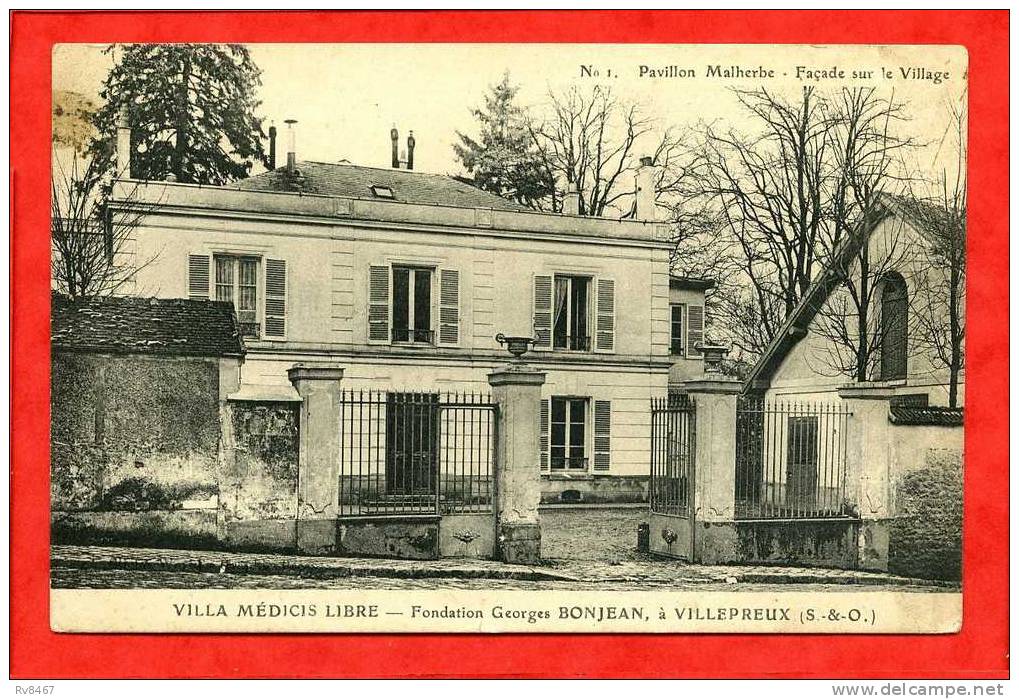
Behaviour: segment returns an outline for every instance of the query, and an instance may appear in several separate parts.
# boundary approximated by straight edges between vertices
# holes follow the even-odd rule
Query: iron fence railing
[[[652,425],[651,474],[649,488],[649,497],[651,512],[682,516],[691,516],[695,470],[696,414],[694,402],[683,394],[673,394],[665,398],[652,399],[651,409]]]
[[[849,411],[842,405],[776,400],[767,402],[757,397],[741,397],[737,403],[736,423],[735,506],[737,519],[790,519],[833,518],[853,516],[852,510],[846,503],[846,442]]]
[[[446,514],[490,511],[492,506],[497,420],[497,407],[487,395],[471,393],[390,392],[370,390],[345,390],[341,392],[340,431],[339,513],[340,517],[421,514]]]

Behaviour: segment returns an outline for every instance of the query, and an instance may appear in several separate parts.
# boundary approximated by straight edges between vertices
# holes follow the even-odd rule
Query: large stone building
[[[535,337],[526,360],[546,372],[540,416],[543,499],[547,502],[644,501],[649,471],[650,398],[666,395],[670,383],[699,372],[705,281],[669,278],[669,229],[656,221],[650,164],[637,171],[636,219],[614,220],[576,215],[576,194],[567,197],[565,214],[537,213],[452,178],[402,169],[300,161],[290,152],[285,166],[224,187],[121,180],[114,186],[113,209],[142,206],[145,210],[129,253],[139,267],[131,293],[146,296],[222,300],[234,303],[248,353],[233,401],[290,401],[298,398],[286,372],[296,364],[327,361],[343,367],[343,390],[378,392],[390,401],[421,393],[426,395],[488,393],[487,374],[509,358],[496,335]],[[408,416],[386,424],[388,460],[437,452],[439,432],[431,429],[407,447],[394,443],[392,435],[421,428]],[[393,465],[374,458],[367,471],[392,471]],[[438,457],[423,468],[438,469]]]

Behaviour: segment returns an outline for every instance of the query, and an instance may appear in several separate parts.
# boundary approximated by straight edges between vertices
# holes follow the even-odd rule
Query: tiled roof
[[[892,423],[900,425],[959,427],[963,426],[963,409],[932,406],[891,405],[889,409],[889,418]]]
[[[525,209],[516,203],[448,176],[404,170],[359,166],[347,163],[329,163],[303,161],[295,164],[303,180],[298,190],[305,193],[354,198],[390,200],[373,194],[372,187],[387,187],[393,192],[392,200],[397,202],[474,208],[488,208],[511,211],[520,211]],[[275,191],[299,191],[290,185],[290,178],[284,166],[274,170],[259,174],[238,182],[234,186],[246,190]]]
[[[54,349],[82,351],[199,356],[241,356],[245,351],[238,332],[232,303],[202,300],[113,297],[74,300],[55,294],[52,299],[51,342]]]

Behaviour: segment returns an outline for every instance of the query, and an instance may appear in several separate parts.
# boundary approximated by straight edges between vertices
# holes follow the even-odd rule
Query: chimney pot
[[[407,142],[407,170],[413,170],[414,162],[414,150],[416,142],[412,130],[410,130]]]
[[[394,123],[390,133],[391,139],[391,167],[398,170],[400,166],[399,147],[399,133]]]
[[[275,170],[276,166],[276,152],[277,128],[273,123],[271,123],[268,131],[269,139],[268,170]]]
[[[298,123],[296,119],[286,119],[285,123],[287,126],[287,168],[288,172],[293,173],[296,168],[296,130],[295,125]]]

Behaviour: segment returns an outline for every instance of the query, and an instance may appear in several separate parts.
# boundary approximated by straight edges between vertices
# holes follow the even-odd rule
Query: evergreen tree
[[[260,71],[252,61],[247,48],[238,45],[188,44],[131,44],[110,46],[105,52],[114,52],[118,59],[106,79],[100,95],[104,103],[94,117],[97,135],[89,147],[102,173],[109,176],[115,168],[116,127],[121,110],[126,109],[132,136],[131,175],[138,179],[165,179],[172,174],[178,182],[218,185],[247,176],[254,162],[264,159],[262,121],[253,113],[260,103],[254,92],[261,84]]]
[[[511,85],[509,73],[505,72],[500,83],[490,87],[484,106],[474,109],[472,113],[478,123],[480,135],[478,141],[458,131],[459,143],[454,144],[455,153],[472,179],[474,185],[534,209],[547,208],[554,186],[538,155],[522,108],[514,102],[519,86]]]

